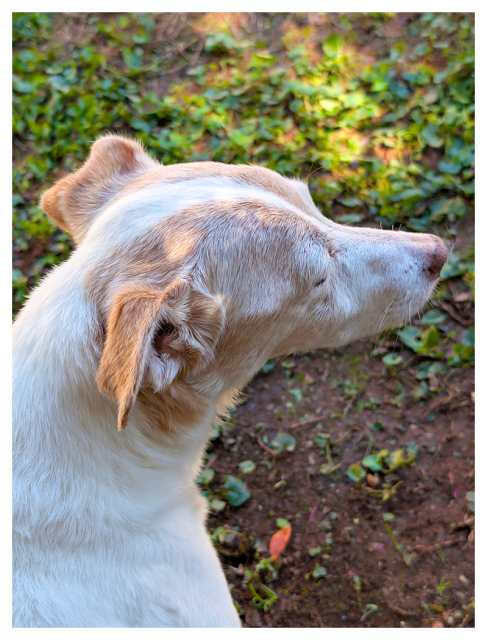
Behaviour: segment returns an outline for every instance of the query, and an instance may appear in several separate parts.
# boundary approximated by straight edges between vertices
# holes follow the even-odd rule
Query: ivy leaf
[[[425,324],[434,325],[438,325],[442,323],[447,320],[447,316],[441,312],[431,309],[423,316],[422,321]]]
[[[216,498],[215,498],[211,500],[210,505],[210,509],[217,512],[221,512],[226,506],[226,502],[223,501]]]
[[[295,438],[289,434],[281,432],[273,439],[271,443],[271,447],[278,453],[286,452],[292,452],[295,450],[296,442]]]
[[[390,353],[383,357],[382,360],[386,366],[391,367],[395,366],[399,364],[403,361],[403,357],[401,355],[393,353]]]
[[[238,507],[244,504],[251,496],[247,489],[246,484],[242,481],[230,475],[224,476],[224,488],[223,493],[228,503],[234,507]]]
[[[459,163],[454,161],[449,163],[445,161],[440,161],[438,165],[439,170],[444,172],[445,173],[451,174],[455,175],[459,173],[463,166]]]
[[[475,328],[476,327],[472,326],[462,333],[462,344],[467,346],[470,347],[474,347],[475,345]]]
[[[358,464],[351,464],[346,472],[348,476],[353,482],[358,483],[366,476],[365,470]]]
[[[374,472],[379,471],[383,471],[383,469],[382,465],[376,455],[370,455],[365,457],[362,461],[362,465]]]
[[[277,526],[281,529],[290,526],[290,524],[288,520],[284,518],[277,518]]]
[[[381,78],[377,78],[372,84],[370,90],[373,92],[381,92],[386,90],[389,85],[389,84],[385,79]]]
[[[196,483],[200,485],[208,485],[213,481],[215,474],[214,470],[210,468],[208,469],[202,469],[199,474],[196,480]]]
[[[255,463],[251,460],[247,460],[239,463],[239,467],[242,473],[246,474],[250,473],[254,471],[256,467]]]
[[[328,573],[327,569],[323,567],[319,564],[317,563],[312,573],[312,577],[316,579],[319,579],[325,577]]]
[[[333,59],[337,58],[341,52],[343,48],[345,41],[342,35],[337,33],[333,33],[325,40],[322,46],[324,52],[328,58]]]
[[[423,347],[423,343],[421,339],[421,335],[419,330],[415,327],[411,326],[412,327],[406,327],[405,329],[397,331],[397,333],[401,340],[405,345],[411,349],[416,352]]]
[[[434,148],[438,148],[442,147],[444,143],[443,139],[438,136],[436,126],[430,124],[420,132],[420,136],[423,141],[429,146]]]

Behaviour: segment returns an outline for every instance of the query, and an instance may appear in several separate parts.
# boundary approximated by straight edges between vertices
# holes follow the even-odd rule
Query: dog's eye
[[[322,279],[317,282],[316,282],[314,286],[317,287],[323,284],[326,280],[326,278],[324,278]]]

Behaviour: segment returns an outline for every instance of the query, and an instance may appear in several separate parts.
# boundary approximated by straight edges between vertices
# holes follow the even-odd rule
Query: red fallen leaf
[[[271,556],[276,561],[286,547],[289,541],[291,533],[291,525],[287,525],[275,533],[270,540],[269,549]]]

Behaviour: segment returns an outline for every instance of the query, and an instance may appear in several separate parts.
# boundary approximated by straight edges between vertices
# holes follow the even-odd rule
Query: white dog
[[[240,623],[216,553],[205,531],[207,505],[194,483],[214,418],[231,406],[239,391],[270,357],[316,348],[335,347],[405,321],[427,302],[448,253],[436,236],[344,227],[325,219],[313,204],[306,185],[257,166],[229,166],[208,162],[163,167],[152,160],[137,143],[113,135],[97,140],[85,165],[47,191],[40,202],[46,213],[73,236],[78,246],[68,261],[55,269],[30,296],[14,327],[14,627],[238,627]]]

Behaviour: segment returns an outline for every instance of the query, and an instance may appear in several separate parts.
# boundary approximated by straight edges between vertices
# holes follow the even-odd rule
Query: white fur
[[[14,326],[14,627],[236,627],[240,625],[218,558],[205,531],[206,505],[194,482],[221,396],[244,383],[271,356],[309,348],[336,346],[377,331],[382,318],[383,328],[401,321],[424,304],[435,283],[424,275],[424,248],[416,235],[341,227],[319,216],[306,213],[265,190],[211,177],[147,188],[110,204],[96,219],[82,243],[67,262],[56,268],[31,295]],[[99,310],[86,294],[86,278],[108,246],[133,243],[155,224],[193,204],[226,202],[235,210],[249,198],[281,210],[283,216],[305,220],[321,239],[296,236],[295,251],[276,265],[263,253],[258,273],[246,273],[245,265],[234,265],[234,271],[219,280],[220,289],[212,292],[245,328],[246,318],[271,317],[264,336],[247,335],[248,350],[230,370],[220,370],[218,360],[192,382],[207,399],[209,408],[197,427],[156,442],[143,434],[144,415],[136,403],[124,432],[116,432],[116,404],[100,393],[95,382],[101,354],[95,338]],[[186,265],[204,290],[208,263]],[[318,288],[312,284],[326,275],[326,282]],[[308,190],[297,182],[293,187],[302,194]],[[331,258],[325,247],[332,247],[337,253]]]

